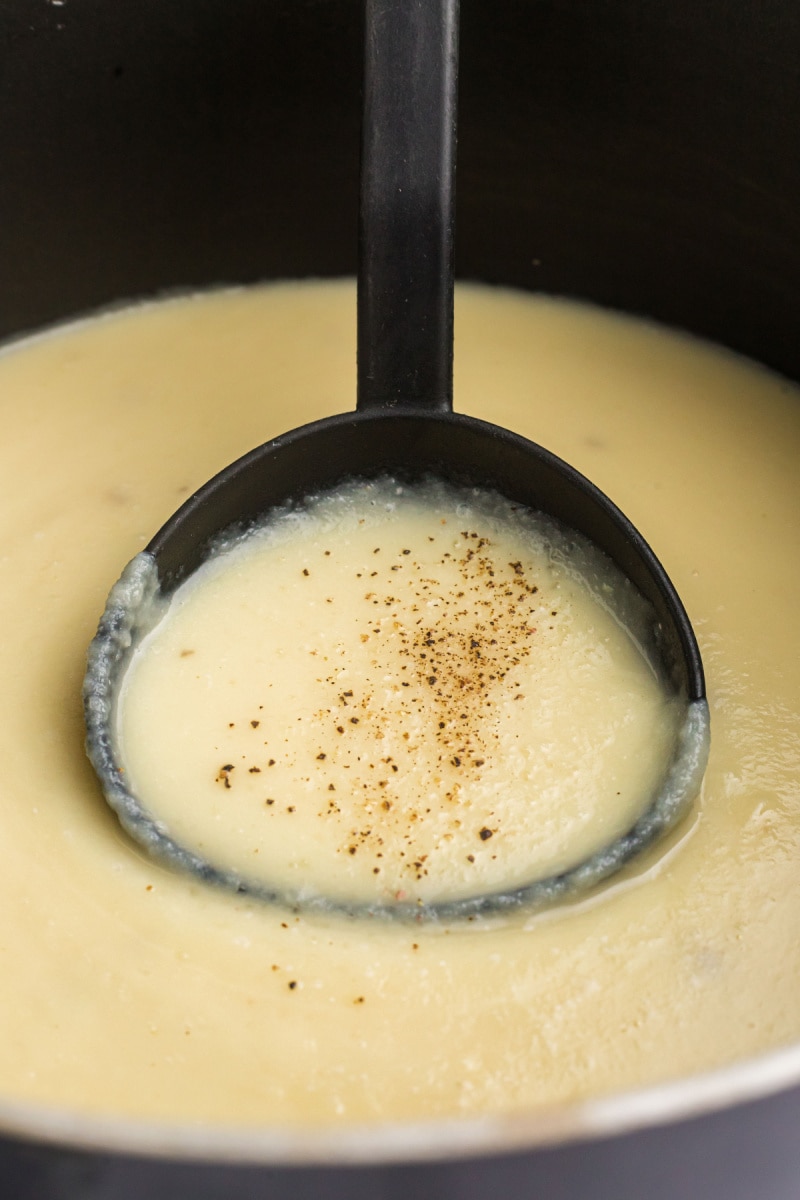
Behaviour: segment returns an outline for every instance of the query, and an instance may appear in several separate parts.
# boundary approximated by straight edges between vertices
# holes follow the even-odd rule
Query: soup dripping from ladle
[[[294,907],[336,909],[373,916],[454,919],[533,907],[584,891],[612,875],[674,825],[698,792],[708,753],[708,715],[701,658],[693,630],[674,587],[648,545],[619,509],[585,477],[548,451],[511,431],[453,412],[453,265],[458,13],[456,0],[366,0],[358,297],[358,392],[356,409],[288,432],[246,454],[193,494],[129,566],[111,595],[90,652],[84,689],[88,752],[107,798],[128,832],[157,856],[212,883]],[[155,592],[165,598],[196,571],[225,530],[253,525],[270,512],[351,480],[389,476],[412,483],[432,476],[450,483],[492,490],[581,534],[612,560],[651,607],[653,641],[666,686],[685,699],[686,717],[662,784],[627,831],[598,852],[553,875],[511,889],[421,906],[408,902],[341,903],[307,889],[295,895],[256,884],[181,845],[127,786],[115,735],[115,703],[145,606]]]

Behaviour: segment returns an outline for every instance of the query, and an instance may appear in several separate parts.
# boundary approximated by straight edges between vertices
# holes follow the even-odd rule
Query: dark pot
[[[590,299],[698,332],[798,378],[797,295],[800,273],[800,171],[797,136],[800,107],[800,9],[784,0],[463,0],[457,269],[465,276]],[[350,273],[355,270],[361,17],[355,0],[13,0],[0,6],[0,338],[128,297],[212,283]],[[291,1154],[255,1139],[166,1140],[151,1129],[107,1127],[61,1114],[24,1114],[0,1105],[0,1195],[7,1197],[167,1198],[309,1197],[524,1198],[615,1200],[798,1200],[800,1186],[800,1047],[730,1071],[496,1130],[451,1128],[411,1137],[294,1142]]]

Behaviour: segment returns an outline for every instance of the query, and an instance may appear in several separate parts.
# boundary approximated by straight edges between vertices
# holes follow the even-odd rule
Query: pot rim
[[[587,1100],[523,1112],[425,1121],[300,1127],[240,1126],[206,1122],[167,1122],[105,1115],[0,1098],[0,1135],[82,1151],[233,1165],[328,1167],[400,1164],[497,1155],[556,1146],[568,1142],[606,1138],[713,1113],[776,1094],[800,1082],[800,1043],[708,1072]]]

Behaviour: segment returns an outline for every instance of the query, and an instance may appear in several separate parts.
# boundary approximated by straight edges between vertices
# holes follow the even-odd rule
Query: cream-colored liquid
[[[406,907],[511,891],[573,869],[628,831],[650,806],[668,774],[686,704],[663,686],[643,648],[655,617],[611,562],[583,540],[495,495],[435,483],[406,487],[387,479],[347,485],[277,516],[214,556],[175,595],[125,671],[115,726],[128,788],[181,846],[243,880],[291,896]]]
[[[576,307],[499,292],[463,289],[457,302],[456,387],[459,408],[517,429],[557,451],[610,493],[656,548],[696,623],[707,671],[713,723],[712,755],[695,817],[642,865],[591,903],[496,927],[418,930],[288,914],[215,891],[155,864],[129,842],[104,804],[84,754],[80,694],[85,652],[111,581],[187,493],[250,446],[303,421],[353,406],[354,291],[339,284],[297,286],[179,301],[109,318],[11,351],[0,362],[3,504],[1,548],[3,843],[0,1020],[0,1093],[97,1111],[255,1123],[333,1122],[519,1110],[701,1070],[798,1038],[800,961],[800,666],[793,644],[800,569],[793,547],[800,499],[800,410],[796,389],[730,356],[638,324]]]

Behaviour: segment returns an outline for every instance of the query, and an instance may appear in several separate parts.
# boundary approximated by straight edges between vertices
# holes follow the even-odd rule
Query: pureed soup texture
[[[118,593],[145,595],[134,607],[134,652],[117,685],[108,731],[119,748],[109,800],[115,807],[121,773],[125,784],[122,814],[131,794],[183,849],[229,873],[237,890],[248,886],[297,904],[328,903],[386,915],[426,915],[425,905],[452,905],[431,915],[454,917],[452,902],[508,904],[525,884],[540,904],[570,890],[562,875],[579,870],[584,888],[610,872],[610,849],[670,787],[667,780],[679,747],[687,703],[660,679],[647,651],[654,615],[626,578],[585,539],[489,491],[428,480],[411,486],[383,477],[352,482],[272,513],[255,528],[229,535],[200,569],[168,599],[150,593],[153,559],[139,555],[112,594],[109,623],[118,630]],[[105,661],[109,641],[104,631],[92,653],[89,695],[97,697],[95,652]],[[690,790],[679,786],[674,816],[683,815],[700,784],[694,771]]]
[[[105,804],[84,753],[80,694],[86,651],[111,582],[185,496],[237,455],[288,427],[353,406],[354,287],[344,283],[279,286],[178,300],[111,315],[9,349],[0,362],[4,427],[2,568],[4,803],[0,817],[7,854],[0,889],[7,919],[2,946],[0,1090],[5,1097],[104,1113],[256,1125],[350,1122],[520,1111],[674,1077],[779,1046],[799,1037],[800,668],[791,643],[800,567],[792,553],[799,502],[800,396],[785,382],[718,349],[594,310],[501,291],[467,287],[457,296],[456,387],[459,408],[518,430],[571,461],[617,500],[660,554],[696,624],[707,671],[714,737],[703,790],[689,819],[626,874],[583,902],[505,921],[419,927],[291,912],[219,891],[156,863],[127,839]],[[223,769],[234,760],[223,754],[213,760],[215,796],[232,799]],[[227,720],[257,735],[249,702]],[[269,773],[267,746],[239,762]]]

